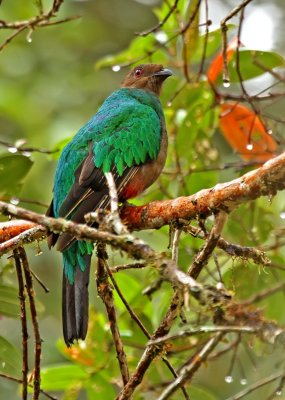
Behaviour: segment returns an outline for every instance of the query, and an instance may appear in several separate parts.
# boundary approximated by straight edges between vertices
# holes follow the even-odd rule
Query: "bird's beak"
[[[155,76],[161,76],[165,78],[165,79],[173,75],[173,72],[169,69],[162,69],[162,70],[157,72],[152,75]]]

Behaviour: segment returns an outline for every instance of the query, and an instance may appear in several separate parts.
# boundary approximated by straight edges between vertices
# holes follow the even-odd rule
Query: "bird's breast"
[[[123,201],[136,197],[155,182],[161,173],[166,161],[167,149],[168,144],[167,135],[165,131],[162,135],[160,150],[157,159],[148,162],[139,166],[136,173],[131,180],[130,180],[122,191],[120,196],[120,200]]]

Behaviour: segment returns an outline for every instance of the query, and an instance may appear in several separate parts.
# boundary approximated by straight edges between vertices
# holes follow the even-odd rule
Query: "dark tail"
[[[65,342],[68,347],[76,340],[80,339],[84,340],[87,334],[88,322],[88,311],[89,299],[88,291],[91,256],[92,255],[86,254],[82,257],[86,266],[83,272],[79,266],[75,266],[74,283],[71,284],[68,279],[65,272],[63,272],[62,301],[62,310],[63,332]]]

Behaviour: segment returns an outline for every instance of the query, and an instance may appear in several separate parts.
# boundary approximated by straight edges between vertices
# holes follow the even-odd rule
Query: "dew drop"
[[[267,132],[267,134],[272,135],[273,133],[274,132],[270,129],[268,129]]]
[[[228,79],[224,79],[223,81],[223,85],[225,88],[229,88],[231,83],[230,82]]]
[[[18,148],[24,145],[25,143],[26,145],[26,140],[24,139],[19,139],[15,142],[15,146]]]
[[[246,146],[246,149],[250,151],[253,150],[253,144],[252,143],[248,143]]]
[[[32,36],[33,30],[31,30],[33,29],[29,30],[28,35],[27,33],[26,39],[28,43],[32,43]]]
[[[10,200],[10,203],[14,205],[18,205],[20,201],[18,198],[14,197],[13,196]]]
[[[269,194],[267,197],[270,204],[271,205],[274,198],[274,195],[273,194]]]
[[[23,151],[23,153],[22,154],[27,157],[30,157],[31,156],[31,152],[27,151]]]
[[[277,395],[275,396],[281,396],[282,395],[282,391],[281,390],[277,390],[275,394]]]
[[[160,31],[156,33],[155,36],[156,40],[161,43],[165,43],[168,39],[168,37],[166,33],[162,31]]]
[[[280,218],[284,220],[285,220],[285,211],[282,211],[280,214]]]
[[[113,66],[112,67],[112,71],[116,72],[120,71],[121,67],[119,65],[115,65]]]
[[[247,379],[246,378],[242,378],[240,381],[240,384],[244,386],[245,385],[247,384]]]
[[[231,383],[233,382],[233,377],[229,375],[225,377],[225,382],[230,384]]]
[[[11,153],[16,153],[18,151],[17,147],[11,147],[13,146],[9,147],[8,146],[8,151]]]
[[[181,125],[185,118],[187,114],[187,111],[184,109],[178,109],[175,117],[175,123],[176,121],[177,125]]]
[[[222,282],[218,282],[216,285],[217,290],[225,290],[225,287],[223,283]]]
[[[172,102],[170,101],[167,102],[167,107],[171,107],[172,106]]]

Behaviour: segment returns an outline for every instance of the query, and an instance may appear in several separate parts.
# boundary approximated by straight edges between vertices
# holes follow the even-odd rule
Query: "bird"
[[[154,183],[161,173],[166,160],[168,143],[165,119],[162,106],[159,98],[163,82],[172,75],[172,71],[159,64],[149,64],[137,65],[129,71],[121,83],[121,87],[113,92],[102,104],[97,112],[75,135],[62,151],[55,172],[53,192],[53,199],[46,213],[50,217],[61,217],[79,223],[85,223],[84,214],[100,209],[108,209],[110,205],[109,190],[105,174],[111,171],[115,183],[119,202],[122,203],[137,196]],[[88,328],[89,295],[88,290],[91,258],[94,244],[83,240],[78,240],[69,233],[50,233],[48,237],[49,249],[56,244],[63,257],[62,304],[62,315],[63,335],[65,343],[69,347],[76,341],[85,339]]]

